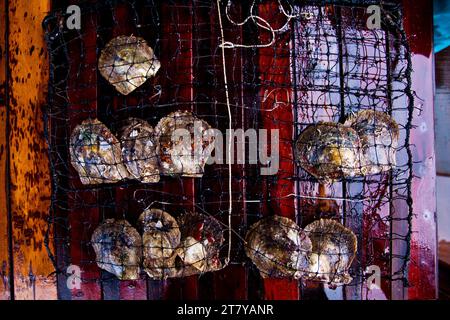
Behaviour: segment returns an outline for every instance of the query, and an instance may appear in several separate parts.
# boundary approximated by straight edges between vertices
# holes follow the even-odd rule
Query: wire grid
[[[293,162],[293,152],[280,153],[280,169],[275,176],[262,176],[258,165],[234,165],[232,170],[233,232],[231,263],[240,264],[245,260],[243,239],[248,228],[266,214],[279,214],[279,208],[290,206],[299,226],[303,227],[320,218],[332,218],[341,222],[357,235],[358,247],[350,272],[354,280],[349,286],[361,291],[368,266],[376,265],[381,268],[383,281],[390,283],[397,280],[406,285],[412,210],[411,187],[412,157],[409,144],[409,137],[414,106],[410,75],[411,71],[410,52],[402,26],[401,7],[395,3],[382,2],[382,30],[370,30],[362,23],[366,17],[363,13],[369,4],[381,4],[377,1],[273,1],[276,9],[264,21],[257,18],[260,2],[242,3],[229,2],[221,4],[222,30],[227,41],[225,60],[220,49],[221,29],[217,17],[217,4],[208,1],[170,2],[171,11],[158,1],[97,1],[80,3],[87,27],[78,32],[65,29],[58,24],[61,13],[57,8],[46,22],[51,64],[48,116],[48,137],[53,177],[52,222],[56,229],[56,256],[52,256],[59,271],[74,261],[90,270],[95,270],[96,263],[90,239],[99,222],[107,218],[127,219],[134,226],[142,211],[149,206],[163,209],[176,217],[187,211],[193,210],[214,216],[227,228],[229,198],[228,183],[229,173],[227,164],[206,166],[204,175],[192,182],[180,177],[163,177],[158,184],[142,184],[133,180],[123,180],[115,184],[81,185],[78,175],[70,165],[68,139],[74,126],[88,118],[98,118],[114,133],[123,125],[123,120],[132,117],[147,120],[153,127],[164,116],[177,110],[190,110],[213,127],[225,132],[228,127],[226,88],[229,94],[233,128],[264,128],[286,104],[293,112],[293,121],[274,120],[270,126],[280,129],[284,126],[294,128],[293,138],[282,137],[280,145],[294,146],[293,142],[307,126],[321,121],[342,122],[350,115],[365,109],[382,111],[392,116],[401,128],[395,168],[388,173],[358,178],[346,178],[330,184],[323,185],[297,165],[293,171],[285,171]],[[98,74],[96,57],[113,36],[130,33],[145,39],[162,64],[158,73],[126,97],[120,94]],[[272,80],[287,72],[290,80],[283,83]],[[287,23],[274,27],[266,21],[280,21],[280,14]],[[286,194],[271,194],[270,190],[285,186]],[[229,73],[227,87],[224,83],[223,60]],[[125,25],[121,17],[123,7],[127,7],[128,21]],[[102,280],[94,272],[92,277],[82,280],[97,282]],[[274,102],[270,109],[262,107],[268,99]],[[262,66],[260,60],[269,57],[270,64]],[[290,45],[279,48],[279,41],[287,41]],[[279,60],[289,61],[287,66],[280,67]],[[241,25],[247,16],[251,22]]]

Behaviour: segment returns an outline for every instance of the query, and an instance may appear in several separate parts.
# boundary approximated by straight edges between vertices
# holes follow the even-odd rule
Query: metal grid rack
[[[65,3],[59,4],[44,22],[49,50],[51,76],[47,111],[47,134],[53,179],[52,217],[49,222],[55,229],[56,252],[50,253],[59,273],[59,282],[65,285],[67,265],[76,264],[83,268],[83,286],[105,288],[115,279],[105,272],[99,272],[90,242],[91,234],[101,220],[112,217],[125,218],[134,225],[139,214],[149,205],[164,209],[176,216],[189,210],[212,215],[227,225],[230,206],[229,184],[231,180],[232,238],[231,266],[249,269],[249,281],[261,281],[243,253],[243,238],[248,227],[265,215],[278,214],[291,217],[302,227],[318,218],[329,217],[339,220],[358,236],[358,253],[350,271],[354,279],[343,292],[346,299],[364,299],[367,266],[378,265],[382,273],[382,289],[387,292],[397,285],[407,285],[406,270],[408,264],[412,209],[411,187],[412,157],[409,142],[414,103],[411,87],[411,64],[408,43],[402,27],[402,7],[395,2],[363,1],[275,1],[249,2],[221,1],[219,11],[216,2],[204,1],[80,1],[83,20],[82,30],[69,30],[63,25]],[[86,118],[98,118],[114,132],[129,116],[144,119],[153,125],[169,112],[188,109],[224,133],[229,127],[229,109],[233,128],[280,129],[280,167],[277,175],[261,176],[261,165],[239,164],[230,167],[226,164],[207,166],[203,178],[195,179],[162,177],[158,184],[141,184],[135,181],[125,181],[115,184],[92,186],[81,185],[77,174],[70,165],[68,140],[74,127]],[[342,122],[351,114],[364,109],[384,111],[399,123],[400,135],[396,168],[385,174],[321,184],[293,162],[293,142],[307,125],[323,121]],[[100,76],[97,70],[98,54],[112,37],[129,33],[145,38],[161,62],[160,72],[128,96],[122,96]],[[382,28],[373,30],[368,29],[366,7],[371,4],[381,5]],[[315,285],[308,282],[299,282],[300,290],[306,297]],[[226,40],[224,51],[219,45]]]

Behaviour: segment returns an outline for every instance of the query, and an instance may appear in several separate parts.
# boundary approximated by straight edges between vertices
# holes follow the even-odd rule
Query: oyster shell
[[[361,156],[360,152],[361,146],[360,138],[355,130],[337,123],[320,122],[320,123],[307,127],[300,135],[295,143],[295,159],[302,168],[310,174],[320,180],[331,181],[339,179],[361,175]]]
[[[182,243],[177,253],[183,262],[185,267],[190,265],[201,272],[211,271],[220,269],[222,265],[220,261],[220,251],[224,242],[223,229],[219,222],[215,218],[199,213],[188,212],[179,218],[179,224],[182,231]]]
[[[144,269],[151,278],[163,279],[169,276],[174,272],[175,264],[175,249],[179,246],[181,234],[177,221],[168,213],[159,209],[147,209],[139,216],[138,223],[142,232],[143,245]]]
[[[312,242],[312,250],[309,256],[309,271],[307,275],[307,279],[318,280],[328,283],[333,287],[339,284],[349,284],[352,279],[348,271],[355,256],[357,248],[357,238],[353,232],[335,220],[327,219],[320,219],[306,226],[304,230]]]
[[[122,153],[123,161],[130,174],[135,178],[144,183],[157,183],[160,179],[159,166],[156,151],[157,143],[155,139],[153,128],[144,120],[133,118],[129,118],[121,131],[120,138],[122,149]]]
[[[208,265],[207,263],[208,257],[206,246],[207,244],[201,243],[203,242],[198,241],[192,237],[188,237],[183,239],[180,247],[177,252],[178,256],[180,257],[184,264],[184,266],[191,266],[200,271],[203,272],[207,271]]]
[[[252,225],[246,236],[246,242],[245,251],[247,255],[258,268],[262,277],[272,277],[276,278],[291,277],[298,279],[302,277],[304,272],[308,271],[308,254],[312,247],[310,240],[303,230],[293,221],[285,217],[277,216],[270,216],[259,221]]]
[[[387,171],[396,165],[396,151],[398,146],[399,132],[398,124],[388,115],[382,112],[371,110],[363,110],[348,119],[344,124],[351,127],[359,134],[362,145],[362,149],[364,157],[364,174],[368,175],[372,175]]]
[[[123,95],[127,95],[143,84],[150,78],[156,75],[160,67],[160,62],[154,54],[153,50],[143,38],[132,36],[118,36],[110,41],[102,51],[99,60],[98,65],[101,75]]]
[[[119,141],[109,130],[103,123],[96,119],[92,120],[90,119],[84,121],[73,129],[70,140],[70,153],[72,166],[76,169],[83,184],[90,184],[113,183],[129,177],[129,174],[122,162],[122,156]]]
[[[185,177],[201,177],[204,172],[204,167],[214,148],[215,136],[208,130],[212,128],[208,123],[194,116],[191,112],[185,111],[176,111],[161,119],[155,128],[156,135],[159,142],[157,149],[161,167],[161,172],[166,175],[181,175]]]
[[[114,274],[119,280],[134,280],[139,279],[140,266],[142,255],[142,241],[138,232],[125,220],[108,219],[96,228],[91,238],[91,243],[95,251],[97,264],[100,268]]]

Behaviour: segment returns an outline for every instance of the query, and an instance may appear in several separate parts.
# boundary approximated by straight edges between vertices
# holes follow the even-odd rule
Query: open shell
[[[99,60],[98,65],[101,75],[119,91],[122,95],[127,95],[143,84],[150,78],[156,75],[160,67],[160,63],[154,54],[153,50],[143,38],[132,36],[118,36],[110,41],[102,51]]]
[[[396,151],[398,146],[399,132],[398,124],[388,115],[380,111],[368,110],[363,110],[348,119],[344,124],[356,130],[360,137],[364,158],[364,173],[367,175],[372,175],[387,171],[396,166]]]
[[[71,163],[78,173],[81,181],[84,184],[114,183],[129,177],[129,173],[123,164],[120,144],[118,140],[103,123],[96,119],[84,121],[73,129],[70,140],[70,149]]]
[[[331,181],[343,178],[353,177],[361,175],[361,144],[359,136],[355,130],[337,123],[320,122],[320,123],[307,127],[300,135],[295,144],[295,156],[296,160],[303,169],[318,179],[326,181]]]
[[[277,216],[270,216],[259,221],[252,225],[246,236],[246,241],[245,250],[247,255],[258,268],[262,277],[282,278],[287,277],[298,279],[302,277],[303,273],[308,270],[308,254],[312,247],[310,240],[303,230],[293,221],[285,217]]]
[[[143,233],[143,246],[144,268],[148,275],[152,278],[162,279],[167,277],[174,272],[175,265],[175,261],[173,257],[176,249],[180,243],[180,239],[181,235],[177,221],[168,213],[159,209],[147,209],[139,216],[138,223]]]
[[[223,229],[219,222],[215,218],[200,213],[188,212],[180,217],[178,221],[182,232],[182,243],[177,253],[186,266],[191,266],[201,272],[211,271],[220,269],[222,265],[219,257],[222,246],[224,242]]]
[[[194,116],[191,112],[183,111],[177,111],[161,119],[155,128],[156,136],[159,142],[157,151],[160,161],[162,175],[181,175],[185,177],[202,177],[204,171],[204,167],[214,148],[215,137],[210,130],[211,126],[206,122]]]
[[[351,282],[352,278],[348,272],[356,253],[357,247],[357,239],[354,233],[337,221],[329,219],[320,219],[306,226],[304,230],[312,242],[312,251],[309,257],[309,270],[307,278],[328,283],[331,287],[341,284],[347,284]]]
[[[144,183],[157,183],[160,179],[159,165],[156,152],[157,142],[156,142],[153,128],[144,120],[133,118],[129,118],[121,131],[120,138],[122,149],[123,162],[131,175],[135,178]]]
[[[91,238],[91,243],[95,251],[97,264],[100,268],[114,274],[119,280],[134,280],[139,279],[141,258],[142,258],[142,242],[141,237],[137,231],[125,220],[120,220],[108,219],[96,228]]]

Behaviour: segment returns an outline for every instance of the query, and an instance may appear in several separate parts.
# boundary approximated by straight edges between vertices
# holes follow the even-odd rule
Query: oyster
[[[156,75],[160,67],[160,63],[154,54],[153,50],[143,38],[132,36],[118,36],[110,41],[102,51],[99,60],[98,65],[101,75],[123,95],[127,95],[143,84],[150,78]]]
[[[399,128],[396,122],[389,116],[382,112],[371,110],[364,110],[349,118],[344,124],[351,127],[359,134],[362,145],[362,150],[364,158],[364,174],[368,175],[372,175],[387,171],[396,165],[396,151],[398,146],[399,132]]]
[[[91,243],[95,251],[97,264],[100,268],[114,274],[119,280],[134,280],[139,279],[140,266],[142,255],[142,241],[138,232],[125,220],[108,219],[96,228],[91,238]]]
[[[246,236],[246,243],[245,250],[247,255],[258,268],[262,277],[272,277],[276,278],[291,277],[298,279],[302,277],[304,272],[308,271],[308,254],[312,247],[310,240],[303,230],[293,221],[285,217],[277,216],[270,216],[259,221],[252,225]]]
[[[191,112],[183,111],[177,111],[161,119],[155,128],[156,136],[159,143],[157,149],[161,167],[161,172],[166,175],[175,175],[179,174],[185,177],[201,177],[204,171],[204,167],[214,148],[215,136],[212,134],[210,125],[206,122],[194,116]]]
[[[312,250],[309,256],[309,271],[307,275],[307,279],[318,280],[328,283],[332,287],[341,284],[349,284],[352,279],[348,271],[355,256],[357,248],[357,239],[354,233],[349,229],[345,227],[337,221],[329,219],[320,219],[306,226],[304,230],[312,242]]]
[[[166,278],[175,272],[175,249],[179,246],[181,234],[177,221],[168,213],[159,209],[147,209],[139,217],[138,223],[143,233],[143,246],[144,268],[148,275],[152,278],[162,279]]]
[[[296,160],[301,167],[310,174],[320,180],[331,181],[339,179],[361,175],[361,157],[360,153],[361,145],[360,139],[357,133],[354,129],[336,123],[320,122],[305,129],[300,135],[295,143],[295,156]]]
[[[219,222],[215,218],[199,213],[188,212],[179,218],[179,224],[182,231],[182,241],[177,253],[183,262],[185,267],[191,266],[201,272],[211,271],[220,269],[222,265],[220,261],[220,251],[224,242],[223,229]]]
[[[122,156],[119,141],[109,130],[106,126],[97,119],[89,120],[84,121],[73,129],[70,140],[70,148],[71,164],[77,171],[83,184],[90,184],[113,183],[129,177],[129,174],[122,162]]]
[[[120,139],[122,148],[122,153],[123,161],[130,174],[135,178],[144,183],[155,183],[160,180],[159,167],[156,151],[157,144],[155,140],[153,128],[144,120],[133,118],[127,119],[127,121],[125,126],[121,129]]]

